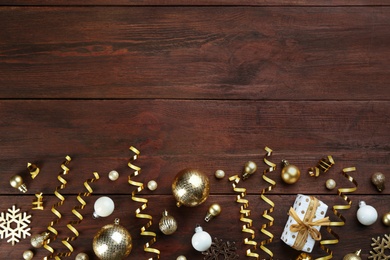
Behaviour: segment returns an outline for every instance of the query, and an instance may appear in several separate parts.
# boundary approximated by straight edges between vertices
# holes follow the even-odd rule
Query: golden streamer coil
[[[31,163],[28,162],[27,164],[27,168],[30,174],[32,179],[36,179],[35,178],[39,173],[40,171],[40,167],[39,169],[35,164]]]
[[[240,180],[240,178],[237,174],[233,176],[229,177],[229,181],[231,181],[234,192],[238,193],[236,197],[236,202],[241,204],[240,209],[240,221],[244,223],[242,230],[243,233],[247,233],[251,236],[245,238],[244,240],[244,244],[251,246],[253,246],[253,251],[249,248],[246,251],[246,256],[251,257],[258,259],[259,259],[259,255],[255,251],[257,246],[257,242],[255,240],[254,242],[255,236],[255,232],[252,228],[251,230],[253,220],[249,218],[250,214],[250,210],[248,208],[249,204],[249,200],[245,199],[246,193],[246,189],[237,187],[238,184]]]
[[[43,194],[41,191],[40,193],[36,193],[35,196],[36,196],[36,200],[32,202],[33,208],[32,206],[32,210],[44,210],[43,205]]]
[[[149,260],[154,259],[160,259],[160,250],[151,247],[156,241],[156,233],[151,231],[146,230],[153,224],[153,219],[151,215],[147,214],[141,212],[147,208],[148,204],[148,200],[144,198],[136,197],[136,194],[140,192],[144,189],[144,184],[140,182],[133,181],[132,178],[140,174],[141,170],[139,166],[134,165],[133,162],[137,160],[140,154],[139,150],[132,146],[129,149],[134,153],[133,157],[129,159],[128,166],[134,171],[128,178],[128,183],[133,186],[137,187],[132,193],[132,200],[143,204],[140,207],[136,209],[135,214],[137,218],[149,220],[145,225],[141,227],[140,235],[144,236],[148,236],[152,237],[151,240],[144,245],[144,251],[155,254],[157,255],[153,258],[149,258]]]
[[[54,235],[51,240],[49,237],[48,239],[44,241],[44,248],[50,252],[49,256],[44,257],[45,260],[49,258],[53,258],[54,249],[50,246],[49,245],[52,240],[55,241],[58,235],[58,231],[54,228],[54,225],[58,223],[62,217],[61,213],[59,212],[57,208],[63,205],[65,200],[65,198],[61,195],[59,191],[63,190],[66,186],[67,182],[61,175],[66,175],[68,174],[70,169],[66,166],[71,162],[71,157],[67,155],[65,158],[65,160],[61,165],[61,167],[62,171],[58,174],[57,178],[58,180],[61,184],[57,186],[54,193],[55,195],[60,201],[54,204],[51,209],[52,213],[57,217],[48,224],[47,230],[51,232]]]
[[[343,169],[341,173],[346,178],[352,183],[353,183],[355,187],[349,188],[339,188],[337,192],[338,196],[342,198],[343,200],[347,202],[347,205],[334,205],[332,208],[334,215],[342,221],[330,222],[328,227],[326,229],[328,233],[332,235],[335,239],[321,241],[320,244],[321,249],[329,255],[322,257],[315,259],[317,260],[323,260],[332,259],[333,253],[330,249],[324,245],[330,245],[339,243],[339,238],[338,234],[334,232],[331,228],[331,226],[344,226],[346,221],[345,217],[337,210],[346,210],[351,208],[352,203],[351,199],[344,193],[351,193],[357,191],[358,183],[348,173],[356,171],[356,167],[349,167]]]
[[[319,176],[321,171],[325,173],[336,163],[331,155],[329,155],[325,158],[322,158],[318,163],[316,167],[313,167],[309,168],[308,172],[311,177],[317,177]]]
[[[265,147],[266,154],[263,159],[264,163],[269,167],[264,170],[262,177],[264,181],[271,185],[262,190],[260,195],[261,199],[265,201],[271,208],[264,210],[263,214],[262,216],[270,222],[262,225],[261,230],[262,233],[270,238],[260,241],[260,248],[272,258],[273,256],[273,252],[265,246],[267,244],[273,241],[274,236],[271,232],[267,230],[267,228],[273,226],[274,222],[274,218],[270,215],[274,210],[275,205],[274,202],[265,196],[265,193],[270,191],[276,186],[276,182],[267,176],[266,174],[272,172],[276,170],[276,164],[272,162],[267,159],[271,156],[273,151],[269,147]]]
[[[75,235],[72,237],[66,237],[66,238],[62,240],[62,243],[67,247],[69,251],[68,252],[60,253],[56,254],[55,258],[58,259],[61,257],[70,257],[74,250],[72,244],[71,246],[70,241],[73,241],[77,239],[79,235],[79,231],[74,226],[80,224],[83,219],[83,217],[79,211],[77,210],[81,210],[85,208],[86,204],[87,204],[83,198],[84,197],[90,196],[93,192],[93,190],[89,184],[90,183],[97,181],[100,177],[98,173],[97,172],[93,172],[94,178],[88,179],[84,182],[84,187],[86,188],[87,192],[82,193],[78,193],[77,200],[80,204],[79,206],[76,206],[72,209],[72,213],[79,219],[76,221],[71,221],[67,224],[67,228]]]

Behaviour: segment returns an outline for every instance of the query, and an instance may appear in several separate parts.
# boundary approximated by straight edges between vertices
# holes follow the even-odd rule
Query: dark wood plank
[[[142,194],[138,195],[148,199],[148,207],[144,212],[152,215],[154,223],[150,229],[157,233],[157,241],[155,247],[161,250],[161,259],[175,259],[179,255],[183,254],[189,259],[202,259],[202,255],[193,249],[190,242],[195,225],[199,224],[214,237],[217,237],[226,241],[235,241],[237,245],[237,252],[243,260],[247,247],[241,241],[246,237],[241,231],[241,223],[239,219],[239,204],[235,202],[235,193],[221,196],[210,196],[204,204],[194,208],[177,208],[171,196],[147,196]],[[72,242],[76,253],[81,252],[87,252],[91,259],[95,259],[92,249],[92,238],[102,226],[113,222],[114,218],[120,218],[121,224],[129,230],[134,240],[132,253],[129,258],[142,259],[153,256],[143,252],[143,244],[148,241],[148,237],[139,236],[140,229],[146,222],[135,217],[134,210],[141,205],[132,201],[128,194],[127,196],[111,196],[116,204],[116,209],[112,215],[106,218],[92,220],[93,204],[98,196],[86,197],[87,205],[81,212],[84,217],[82,223],[76,226],[80,233],[79,238]],[[377,208],[380,217],[387,211],[389,196],[360,196],[350,195],[352,206],[349,210],[340,210],[347,220],[344,227],[335,227],[334,231],[340,235],[340,243],[328,247],[334,251],[334,259],[340,259],[347,253],[362,248],[362,258],[366,259],[369,254],[371,237],[383,236],[387,229],[379,221],[369,227],[365,227],[359,224],[355,216],[358,200],[363,200]],[[275,224],[268,229],[275,237],[273,242],[267,246],[274,252],[275,259],[294,259],[299,253],[285,245],[280,239],[287,217],[286,213],[295,200],[295,196],[281,196],[269,195],[268,197],[275,202],[275,210],[272,214],[275,218]],[[30,203],[33,199],[31,194],[30,196],[3,196],[0,205],[3,212],[14,204],[18,207],[32,215],[31,232],[35,234],[45,231],[46,225],[56,217],[50,211],[50,206],[59,200],[52,196],[45,197],[46,207],[44,211],[32,211]],[[76,218],[71,213],[71,209],[78,204],[74,196],[66,196],[64,205],[57,209],[62,213],[63,217],[59,223],[54,226],[59,232],[58,239],[50,244],[58,251],[66,250],[59,241],[72,234],[66,227],[67,222]],[[257,195],[247,195],[251,217],[258,242],[267,238],[259,232],[261,225],[269,222],[262,217],[263,211],[270,207]],[[157,224],[164,209],[168,210],[176,219],[179,225],[177,232],[170,236],[163,235],[158,229]],[[5,242],[2,242],[0,253],[1,259],[19,259],[23,251],[30,248],[29,239],[25,239],[13,247]],[[223,209],[221,215],[207,223],[203,220],[209,205],[217,201]],[[336,204],[343,204],[344,201],[335,195],[316,196],[330,207]],[[47,251],[43,248],[35,250],[37,260],[47,255]],[[317,257],[325,255],[317,244],[311,255]],[[327,215],[334,221],[339,221],[329,210]],[[323,228],[322,230],[323,239],[331,239]],[[263,259],[268,256],[264,253],[258,250]]]
[[[66,6],[72,5],[81,6],[94,6],[98,5],[111,6],[111,5],[118,6],[146,6],[150,5],[167,6],[177,5],[182,6],[196,6],[200,5],[213,6],[340,6],[338,5],[347,6],[378,6],[389,5],[388,1],[384,0],[318,0],[314,2],[309,0],[296,0],[292,1],[286,0],[193,0],[189,1],[167,0],[144,0],[140,1],[118,0],[114,0],[110,1],[106,0],[87,0],[83,1],[77,0],[70,0],[66,1],[62,0],[53,0],[49,1],[45,0],[35,0],[31,1],[21,0],[16,0],[12,1],[8,0],[1,0],[0,5],[36,5],[51,6],[55,5]]]
[[[173,7],[169,8],[163,7],[0,7],[0,87],[0,98],[152,98],[217,99],[304,100],[350,99],[357,100],[388,100],[389,96],[390,38],[390,7],[364,7]]]

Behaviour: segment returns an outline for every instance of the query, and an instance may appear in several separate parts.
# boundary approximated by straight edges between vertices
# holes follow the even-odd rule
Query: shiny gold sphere
[[[207,222],[208,222],[213,218],[217,216],[221,213],[222,209],[220,205],[216,203],[212,204],[209,208],[204,220]]]
[[[23,184],[23,180],[21,176],[19,175],[13,175],[15,176],[11,177],[10,181],[10,185],[14,188],[18,188]]]
[[[33,259],[34,254],[31,250],[27,250],[23,252],[23,259],[25,260],[29,260]]]
[[[289,164],[288,161],[284,160],[282,161],[284,166],[282,169],[281,173],[281,177],[284,182],[288,184],[293,184],[297,182],[299,180],[300,176],[300,170],[294,165]]]
[[[298,260],[310,260],[314,259],[308,254],[303,252],[295,259]]]
[[[389,212],[385,214],[384,214],[382,218],[382,221],[384,225],[389,226],[390,226],[390,212]]]
[[[79,253],[78,255],[77,253],[75,260],[89,260],[89,256],[85,253]]]
[[[202,203],[208,198],[210,186],[208,177],[202,173],[198,170],[192,169],[184,169],[176,175],[172,184],[172,191],[177,203],[178,208],[182,205],[190,207],[198,206]]]
[[[102,227],[97,233],[94,237],[93,242],[93,249],[97,257],[102,260],[121,260],[128,256],[132,249],[132,238],[129,232],[123,226],[119,225],[119,219],[116,219],[114,224],[110,224]]]
[[[360,256],[361,250],[359,250],[354,253],[350,253],[344,256],[343,260],[361,260],[362,258]]]

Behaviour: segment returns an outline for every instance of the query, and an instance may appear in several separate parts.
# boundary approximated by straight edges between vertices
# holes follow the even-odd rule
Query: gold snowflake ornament
[[[383,238],[382,239],[378,236],[375,240],[375,238],[372,238],[373,243],[371,244],[373,251],[370,251],[370,255],[368,258],[368,259],[379,260],[390,260],[390,255],[386,255],[385,252],[386,249],[390,249],[390,235],[385,234]]]
[[[32,235],[29,233],[30,229],[28,225],[30,222],[31,215],[29,215],[25,212],[19,212],[20,210],[19,208],[18,210],[14,204],[10,210],[9,208],[7,213],[2,212],[0,215],[0,238],[5,239],[9,238],[6,242],[10,242],[14,245],[19,242],[21,238],[25,239],[26,237]]]

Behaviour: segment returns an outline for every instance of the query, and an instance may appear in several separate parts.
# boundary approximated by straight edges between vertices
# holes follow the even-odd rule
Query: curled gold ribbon
[[[244,198],[246,194],[246,189],[237,187],[238,182],[239,184],[240,178],[237,174],[233,176],[229,177],[229,181],[231,181],[234,192],[238,193],[236,197],[236,202],[240,203],[241,204],[240,209],[240,221],[244,223],[245,223],[242,228],[242,233],[247,233],[251,236],[244,239],[244,244],[251,246],[253,246],[253,251],[249,248],[246,251],[246,256],[251,257],[258,259],[259,259],[259,255],[255,251],[257,246],[257,242],[255,241],[254,240],[255,236],[255,232],[252,228],[251,230],[253,220],[249,218],[250,214],[250,210],[246,208],[248,208],[249,204],[248,200]]]
[[[327,232],[331,234],[335,239],[329,240],[324,240],[320,242],[320,246],[322,250],[326,252],[329,255],[322,257],[315,259],[317,260],[323,260],[332,259],[333,253],[330,249],[325,246],[326,245],[336,244],[339,242],[339,238],[338,234],[333,231],[330,226],[344,226],[346,221],[345,217],[337,210],[346,210],[351,208],[352,202],[350,198],[345,195],[345,193],[351,193],[357,191],[358,183],[348,173],[356,171],[356,167],[349,167],[343,169],[341,173],[346,178],[355,185],[355,187],[349,188],[339,188],[337,192],[338,196],[342,198],[343,200],[347,202],[347,205],[334,205],[332,208],[334,215],[342,221],[330,222],[327,228]]]
[[[75,206],[72,210],[72,213],[79,219],[76,221],[71,221],[67,224],[67,228],[75,235],[72,237],[67,237],[61,241],[67,247],[69,251],[67,252],[62,253],[58,253],[55,257],[55,259],[60,259],[60,257],[70,257],[74,250],[72,244],[71,246],[70,241],[73,241],[77,239],[79,235],[79,231],[73,226],[80,224],[83,219],[83,217],[79,211],[77,210],[81,210],[85,208],[86,204],[85,200],[81,197],[86,197],[91,195],[93,192],[93,190],[89,184],[90,183],[97,181],[100,177],[98,173],[97,172],[93,172],[94,178],[88,179],[84,182],[84,187],[86,188],[87,192],[81,193],[78,194],[77,199],[80,204],[79,206]]]
[[[49,258],[53,258],[54,249],[50,246],[49,245],[51,241],[51,240],[55,241],[58,235],[58,232],[53,226],[59,222],[62,217],[61,213],[57,210],[57,208],[63,205],[65,200],[65,198],[61,195],[59,191],[65,188],[67,181],[60,175],[66,175],[69,173],[69,169],[67,166],[70,162],[71,161],[71,157],[67,155],[65,158],[65,160],[61,165],[61,167],[62,171],[58,174],[57,178],[61,184],[57,186],[54,193],[55,195],[60,201],[54,204],[51,209],[52,213],[57,217],[48,224],[47,230],[51,232],[54,235],[52,239],[48,238],[48,239],[44,241],[44,248],[50,252],[50,255],[44,257],[44,260],[46,260]]]
[[[271,208],[264,210],[262,217],[270,221],[262,225],[261,230],[262,233],[270,238],[264,240],[260,242],[260,248],[272,258],[273,256],[273,252],[265,246],[267,244],[273,241],[274,236],[271,232],[267,230],[267,228],[273,226],[274,222],[274,218],[270,215],[274,210],[275,205],[273,201],[268,198],[264,195],[267,192],[272,190],[276,186],[276,182],[270,178],[265,175],[271,172],[276,169],[276,164],[268,160],[267,157],[269,158],[272,154],[273,150],[268,147],[265,147],[266,154],[263,159],[264,163],[269,167],[264,170],[262,176],[263,180],[267,182],[270,186],[262,190],[260,196]]]
[[[128,183],[133,186],[137,187],[132,193],[132,200],[141,203],[143,203],[140,207],[136,209],[135,213],[137,218],[146,219],[149,221],[145,225],[141,227],[140,235],[144,236],[148,236],[152,237],[151,240],[144,245],[144,251],[155,254],[157,255],[153,258],[149,258],[149,260],[156,259],[160,259],[160,250],[151,247],[156,241],[156,233],[151,231],[146,230],[153,224],[153,219],[151,215],[147,214],[141,212],[147,208],[148,204],[148,200],[144,198],[136,197],[136,194],[140,192],[144,189],[144,184],[140,182],[133,181],[131,178],[136,176],[140,174],[141,170],[139,166],[134,165],[133,162],[138,159],[140,152],[139,150],[132,146],[129,149],[135,154],[131,157],[128,163],[128,167],[135,171],[128,177]]]
[[[36,179],[34,178],[39,174],[40,170],[35,164],[31,163],[28,162],[27,164],[27,168],[30,173],[32,179]]]
[[[308,172],[311,177],[317,177],[319,176],[321,171],[325,173],[335,164],[333,157],[330,155],[329,154],[326,158],[322,158],[318,163],[316,167],[309,168]]]
[[[41,210],[45,209],[43,207],[43,194],[41,191],[40,193],[36,193],[35,196],[36,196],[36,200],[32,202],[33,208],[32,206],[32,210]]]

